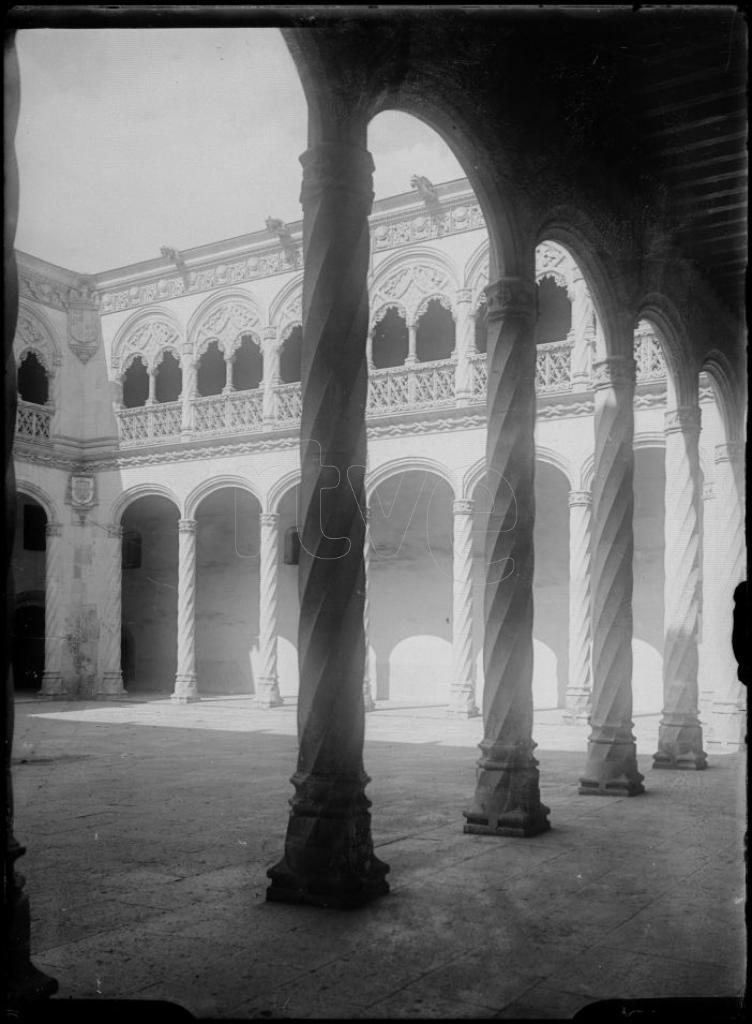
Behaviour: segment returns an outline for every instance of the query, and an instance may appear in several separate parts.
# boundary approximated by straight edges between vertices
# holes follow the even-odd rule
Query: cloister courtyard
[[[113,702],[43,700],[27,694],[17,697],[14,753],[17,835],[28,849],[23,864],[31,903],[32,961],[60,983],[54,1005],[72,998],[170,1000],[201,1018],[568,1018],[596,1000],[741,996],[745,981],[744,754],[710,754],[707,771],[659,771],[650,767],[658,735],[658,715],[634,716],[639,763],[647,791],[636,798],[592,798],[576,793],[585,758],[587,727],[564,724],[561,710],[535,712],[542,800],[550,809],[551,831],[530,839],[464,835],[462,812],[472,795],[482,720],[447,718],[445,707],[383,701],[367,717],[365,755],[376,854],[390,865],[390,894],[358,910],[342,911],[266,902],[267,870],[282,852],[296,752],[295,702],[268,710],[255,709],[252,696],[206,697],[196,704],[176,705],[166,696],[143,694]]]

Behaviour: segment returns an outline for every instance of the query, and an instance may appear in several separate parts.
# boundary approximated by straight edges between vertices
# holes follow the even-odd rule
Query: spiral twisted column
[[[279,689],[277,669],[279,544],[279,515],[275,513],[261,513],[260,518],[260,570],[259,633],[261,672],[259,677],[256,700],[257,706],[266,709],[284,704]]]
[[[100,617],[100,638],[99,653],[101,669],[101,681],[98,689],[94,696],[98,698],[116,698],[125,694],[123,683],[121,659],[122,603],[122,545],[123,529],[121,525],[113,524],[107,527],[102,560],[102,575],[106,587],[103,606]]]
[[[196,592],[196,520],[181,518],[178,522],[178,596],[177,619],[177,670],[172,700],[177,703],[186,703],[199,700],[195,660],[195,614]]]
[[[745,554],[743,493],[744,467],[744,445],[740,442],[732,442],[715,447],[715,481],[717,578],[715,611],[709,627],[713,632],[715,659],[715,691],[712,706],[712,735],[708,744],[730,751],[743,749],[746,723],[744,686],[739,682],[737,664],[731,644],[732,620],[734,605],[733,592],[746,575]]]
[[[474,346],[474,322],[471,315],[472,292],[468,289],[459,289],[456,293],[455,301],[456,319],[456,354],[455,385],[455,404],[464,405],[472,395],[472,365],[469,358]]]
[[[264,428],[272,428],[276,416],[274,387],[279,381],[279,373],[280,353],[276,343],[277,339],[277,332],[275,326],[264,327],[262,337],[263,369],[262,417]]]
[[[369,507],[363,509],[365,521],[364,548],[364,595],[363,618],[365,656],[364,661],[364,668],[363,691],[364,709],[366,713],[375,710],[375,698],[374,694],[375,682],[371,677],[369,649],[370,627],[370,570],[371,536],[370,523],[371,511]]]
[[[664,704],[659,730],[658,748],[653,760],[653,768],[705,769],[707,761],[703,748],[703,735],[698,713],[698,644],[700,599],[699,504],[699,453],[700,407],[682,407],[665,413],[665,485],[664,638],[663,670]]]
[[[453,670],[448,711],[452,716],[476,717],[479,713],[475,700],[475,672],[473,639],[473,500],[458,500],[453,502],[453,603],[452,636]]]
[[[570,528],[569,571],[569,636],[568,685],[566,693],[564,719],[571,722],[584,723],[589,719],[592,699],[591,588],[591,519],[592,497],[590,491],[570,491],[569,496]]]
[[[578,788],[581,794],[632,796],[643,793],[642,777],[637,768],[636,747],[632,729],[632,678],[633,508],[633,440],[634,428],[633,403],[635,368],[633,357],[612,356],[593,365],[595,447],[592,524],[592,609],[593,687],[591,724],[586,767]]]
[[[702,489],[702,559],[701,582],[701,624],[702,642],[699,649],[698,679],[699,683],[699,711],[706,741],[710,744],[712,733],[712,704],[714,699],[716,666],[715,661],[713,620],[716,613],[716,564],[715,549],[718,542],[717,532],[715,528],[715,488],[712,480],[705,480]]]
[[[65,693],[62,675],[62,661],[65,630],[65,605],[63,593],[63,555],[62,524],[50,521],[46,527],[45,578],[45,665],[40,692],[42,696],[57,696]]]
[[[484,593],[484,738],[481,743],[475,794],[470,808],[465,811],[465,832],[498,835],[530,836],[549,829],[548,810],[540,801],[538,764],[533,755],[533,584],[535,367],[536,355],[533,331],[536,307],[535,281],[531,278],[504,278],[487,287],[489,331],[486,460],[486,480],[493,499],[486,538],[486,583]]]
[[[300,685],[298,704],[299,754],[283,859],[269,871],[268,899],[340,907],[357,906],[387,892],[386,866],[374,856],[363,757],[365,723],[363,689],[365,655],[364,616],[365,570],[364,566],[366,431],[366,341],[368,322],[367,276],[369,257],[368,215],[371,207],[373,160],[365,148],[366,123],[359,124],[355,143],[325,142],[303,154],[304,261],[301,450],[301,498],[302,528],[299,573],[300,612],[298,642]]]
[[[193,399],[196,393],[196,364],[192,347],[188,344],[183,346],[181,365],[182,376],[181,397],[181,439],[186,440],[192,436],[193,424]]]

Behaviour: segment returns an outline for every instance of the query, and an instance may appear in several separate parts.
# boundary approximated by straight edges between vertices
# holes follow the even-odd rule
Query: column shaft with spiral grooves
[[[642,777],[637,768],[636,747],[632,730],[632,681],[633,507],[634,361],[632,357],[613,356],[593,364],[595,445],[592,522],[592,604],[593,688],[591,726],[585,771],[580,780],[579,793],[587,795],[635,796],[643,792]]]
[[[492,499],[485,549],[486,579],[484,594],[484,731],[474,799],[465,814],[464,832],[498,835],[532,836],[549,829],[548,810],[540,801],[539,776],[532,737],[533,713],[532,683],[533,661],[533,585],[535,366],[536,352],[533,331],[536,303],[535,281],[531,278],[505,278],[487,287],[489,331],[486,464],[486,480]]]
[[[745,556],[743,491],[744,485],[744,443],[732,442],[715,447],[715,490],[717,554],[717,584],[715,590],[715,606],[709,628],[714,633],[715,673],[715,691],[712,706],[712,740],[709,745],[731,751],[743,749],[746,723],[745,708],[745,689],[738,679],[738,668],[731,643],[734,589],[746,576]]]
[[[566,696],[565,720],[580,723],[587,722],[590,714],[592,695],[591,650],[591,515],[592,497],[589,491],[570,491],[569,496],[570,524],[569,597],[569,678]]]
[[[365,653],[364,620],[364,524],[366,445],[365,415],[367,391],[366,350],[368,311],[369,215],[373,197],[372,184],[373,160],[365,148],[365,123],[361,124],[354,143],[324,142],[303,154],[304,261],[301,448],[301,491],[302,530],[299,569],[300,614],[298,640],[300,685],[298,707],[299,752],[283,859],[271,869],[267,899],[336,907],[355,907],[387,892],[387,867],[374,856],[363,757],[365,723],[363,685]]]
[[[100,638],[101,682],[95,697],[100,698],[114,698],[125,694],[123,683],[121,659],[122,603],[122,544],[123,528],[119,525],[109,525],[106,531],[103,562],[103,576],[106,587],[104,605],[100,619]]]
[[[277,671],[279,545],[279,515],[275,513],[262,513],[260,517],[260,568],[259,637],[261,672],[258,682],[256,701],[258,707],[267,709],[281,705],[283,701],[280,695]]]
[[[186,703],[199,700],[195,662],[195,614],[196,592],[196,520],[181,518],[178,522],[178,587],[177,632],[177,672],[172,700],[177,703]]]
[[[700,408],[683,407],[665,413],[665,477],[664,644],[663,667],[664,705],[659,730],[658,748],[653,760],[654,768],[703,770],[707,764],[698,712],[698,642],[700,595],[699,514],[699,450]]]
[[[455,405],[465,405],[472,394],[472,365],[469,358],[474,349],[474,323],[471,313],[472,292],[468,289],[459,289],[456,293],[455,301],[456,317],[456,342]]]
[[[65,633],[65,606],[63,596],[62,579],[63,557],[62,524],[50,522],[46,527],[45,578],[45,636],[44,640],[45,652],[44,656],[45,664],[40,695],[47,696],[62,695],[65,691],[62,678],[62,664],[63,644]]]
[[[375,699],[374,695],[375,681],[371,679],[369,648],[370,626],[370,564],[371,548],[370,525],[370,508],[364,508],[365,524],[364,549],[364,602],[363,619],[365,655],[364,662],[363,696],[365,713],[375,710]]]
[[[448,712],[453,716],[474,717],[479,714],[475,699],[475,672],[473,642],[473,502],[469,500],[460,500],[453,503],[453,607],[452,632],[453,671]]]

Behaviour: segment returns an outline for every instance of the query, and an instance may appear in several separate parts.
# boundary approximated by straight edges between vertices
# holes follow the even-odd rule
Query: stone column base
[[[174,690],[171,696],[171,700],[175,703],[184,704],[199,701],[200,697],[198,693],[196,673],[189,673],[187,674],[177,674],[176,677]]]
[[[100,687],[92,696],[96,699],[114,699],[126,697],[127,693],[123,685],[121,672],[105,672],[102,677]]]
[[[624,796],[635,796],[644,793],[643,777],[638,770],[636,756],[636,745],[631,733],[631,724],[626,735],[620,734],[621,730],[603,729],[593,733],[588,742],[588,752],[585,772],[580,780],[579,795]]]
[[[677,723],[661,722],[659,729],[658,749],[653,758],[653,769],[704,770],[707,766],[707,759],[703,749],[703,740],[702,729],[699,723]]]
[[[68,696],[60,672],[48,672],[44,671],[42,679],[42,684],[37,696],[46,697]]]
[[[746,710],[735,703],[723,704],[717,702],[713,705],[711,721],[712,729],[707,741],[708,749],[716,749],[722,752],[731,752],[743,750],[746,744]]]
[[[370,830],[370,803],[363,791],[368,779],[364,772],[360,779],[318,778],[309,774],[297,773],[292,780],[296,790],[291,805],[284,855],[280,862],[266,872],[271,882],[265,897],[270,901],[349,909],[361,906],[389,892],[385,876],[390,869],[374,855]]]
[[[502,836],[531,837],[551,828],[548,820],[549,808],[540,803],[538,761],[532,756],[532,745],[528,748],[497,748],[482,757],[478,763],[476,790],[472,806],[462,813],[467,821],[463,828],[463,833]]]
[[[258,687],[255,700],[256,707],[260,709],[270,709],[284,704],[284,700],[280,694],[279,689],[278,680],[274,677],[261,677],[258,681]]]
[[[447,715],[451,717],[457,717],[465,719],[474,717],[478,717],[480,713],[475,701],[474,693],[470,690],[464,688],[455,690],[450,693],[450,700],[447,710]]]

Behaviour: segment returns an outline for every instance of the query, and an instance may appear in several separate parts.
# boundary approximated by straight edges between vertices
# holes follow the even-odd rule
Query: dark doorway
[[[25,605],[17,608],[15,615],[15,645],[13,657],[14,680],[16,691],[37,691],[41,688],[44,669],[45,645],[45,612],[43,607],[38,605]]]

